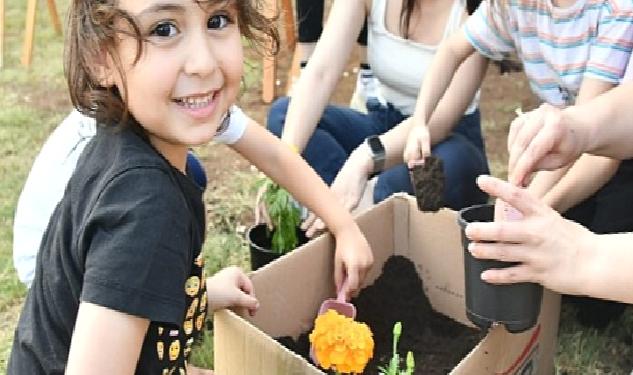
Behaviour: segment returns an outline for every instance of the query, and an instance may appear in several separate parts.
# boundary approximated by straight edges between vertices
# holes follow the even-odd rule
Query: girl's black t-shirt
[[[72,334],[80,302],[84,301],[150,320],[135,374],[185,374],[186,361],[199,332],[203,329],[207,310],[205,279],[200,251],[204,237],[205,224],[201,190],[193,181],[173,167],[138,133],[129,127],[118,131],[99,128],[96,136],[85,149],[69,182],[63,198],[52,215],[37,258],[35,279],[27,296],[16,331],[8,367],[8,374],[63,374],[67,362]]]

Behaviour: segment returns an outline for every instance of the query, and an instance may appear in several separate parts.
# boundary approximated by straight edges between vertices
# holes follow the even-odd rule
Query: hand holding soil
[[[410,169],[418,165],[424,164],[426,158],[431,155],[430,134],[427,125],[414,125],[409,133],[403,154],[403,158]]]

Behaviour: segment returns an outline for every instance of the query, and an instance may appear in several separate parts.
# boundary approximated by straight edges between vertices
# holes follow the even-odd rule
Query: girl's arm
[[[262,127],[250,120],[242,137],[232,147],[263,172],[290,192],[291,195],[322,219],[336,238],[335,279],[337,290],[341,288],[344,275],[349,278],[349,291],[356,291],[373,261],[373,256],[368,244],[348,211],[342,207],[338,200],[322,180],[300,156]]]
[[[423,157],[430,155],[430,138],[427,127],[430,119],[439,102],[445,95],[449,86],[453,80],[455,73],[462,63],[476,51],[466,38],[464,32],[457,32],[441,43],[426,74],[430,79],[425,79],[420,89],[413,119],[414,123],[406,144],[404,154],[404,159],[409,162],[423,159]],[[474,59],[473,64],[478,63],[476,71],[483,71],[482,61]],[[478,76],[472,82],[470,77],[463,77],[470,84],[477,82]],[[447,103],[455,99],[447,97]],[[473,99],[471,94],[468,99]],[[464,115],[462,111],[459,115]]]
[[[299,152],[303,150],[314,130],[343,72],[366,16],[366,4],[364,0],[345,0],[334,2],[322,34],[310,59],[300,78],[294,87],[292,99],[289,106],[282,136],[283,141],[295,146]]]
[[[149,320],[120,312],[87,302],[81,302],[79,308],[71,343],[66,371],[66,375],[75,375],[92,374],[96,375],[123,374],[134,374],[139,357],[143,341],[149,326]]]
[[[429,120],[428,125],[430,136],[430,145],[432,146],[444,140],[451,132],[455,126],[459,122],[478,91],[484,78],[489,62],[490,61],[479,53],[473,53],[460,65],[456,72],[445,93],[433,111]],[[414,114],[414,119],[418,118],[418,114]]]

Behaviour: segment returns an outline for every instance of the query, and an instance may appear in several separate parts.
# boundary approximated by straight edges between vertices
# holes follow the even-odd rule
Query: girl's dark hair
[[[401,34],[405,39],[409,39],[409,31],[410,21],[411,15],[415,7],[418,0],[403,0],[402,7],[400,15],[400,24]]]
[[[128,114],[127,103],[121,98],[129,96],[120,94],[116,87],[104,87],[99,81],[99,69],[105,65],[106,56],[110,57],[124,84],[123,90],[127,91],[124,72],[116,48],[117,34],[122,33],[130,34],[137,39],[137,52],[134,64],[142,55],[144,41],[139,28],[132,16],[117,7],[117,0],[73,0],[69,8],[67,35],[64,60],[64,69],[72,103],[81,113],[96,118],[98,123],[108,125],[122,125],[127,122]],[[190,0],[199,4],[215,1],[235,2],[238,16],[237,22],[241,33],[260,54],[276,54],[279,46],[279,36],[272,19],[266,18],[263,14],[261,0]],[[116,27],[118,20],[123,20],[129,27],[127,31]]]
[[[409,31],[410,21],[411,15],[416,5],[419,0],[403,0],[403,4],[400,15],[400,28],[402,36],[406,39],[410,38],[409,37]],[[478,7],[482,0],[466,0],[466,9],[468,14],[471,15]]]

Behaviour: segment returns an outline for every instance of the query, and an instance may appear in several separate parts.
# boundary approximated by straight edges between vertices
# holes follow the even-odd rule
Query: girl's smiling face
[[[142,53],[136,63],[137,39],[121,32],[117,49],[125,76],[126,91],[123,81],[111,64],[110,75],[121,93],[127,92],[128,109],[146,131],[152,144],[177,168],[184,170],[187,147],[203,144],[211,140],[229,107],[236,100],[241,80],[243,59],[240,33],[237,23],[237,9],[234,1],[211,0],[197,2],[193,0],[120,0],[118,7],[134,17],[144,39]]]

